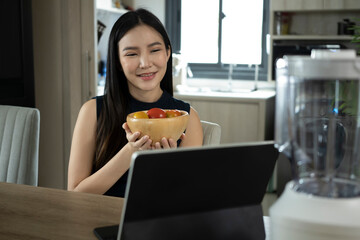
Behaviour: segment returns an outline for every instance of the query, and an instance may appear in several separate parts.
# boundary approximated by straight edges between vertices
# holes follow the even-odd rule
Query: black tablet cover
[[[227,144],[193,148],[183,148],[167,150],[143,151],[133,154],[129,175],[124,208],[121,218],[118,239],[132,240],[171,239],[265,239],[265,235],[261,205],[267,186],[272,174],[278,154],[272,141],[262,142]]]

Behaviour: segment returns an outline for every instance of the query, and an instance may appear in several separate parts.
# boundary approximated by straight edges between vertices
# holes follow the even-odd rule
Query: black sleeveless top
[[[190,104],[180,100],[174,98],[168,93],[165,90],[162,95],[158,101],[151,103],[142,102],[137,100],[133,98],[130,99],[130,109],[127,114],[138,111],[147,110],[156,107],[166,109],[177,109],[187,111],[190,115]],[[124,175],[103,195],[121,197],[125,197],[125,191],[128,175],[128,171],[126,171]],[[97,111],[97,119],[99,118],[102,107],[103,101],[103,96],[95,96],[96,101]],[[180,139],[177,144],[180,145]]]

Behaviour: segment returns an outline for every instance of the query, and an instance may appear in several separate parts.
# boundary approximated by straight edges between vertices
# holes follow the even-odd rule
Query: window
[[[259,70],[258,74],[259,80],[267,80],[267,72],[266,35],[268,32],[268,21],[269,0],[198,0],[194,1],[190,0],[167,0],[166,5],[166,27],[170,36],[173,46],[173,52],[180,53],[185,57],[193,74],[193,78],[204,78],[227,79],[231,63],[233,67],[232,79],[237,80],[253,80],[255,75],[255,70],[257,65]]]

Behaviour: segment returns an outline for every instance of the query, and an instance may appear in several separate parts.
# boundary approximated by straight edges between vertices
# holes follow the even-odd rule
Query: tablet
[[[113,227],[113,231],[117,231],[117,239],[125,240],[178,239],[265,239],[265,234],[261,204],[269,181],[273,172],[278,153],[272,141],[264,142],[242,143],[164,150],[140,151],[133,154],[128,179],[124,205],[119,228]]]

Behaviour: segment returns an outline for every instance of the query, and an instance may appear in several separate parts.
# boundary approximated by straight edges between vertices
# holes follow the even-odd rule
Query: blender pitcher
[[[270,210],[270,216],[272,223],[272,238],[277,239],[321,239],[326,235],[326,239],[360,239],[360,103],[360,59],[356,57],[356,50],[313,50],[310,56],[287,56],[277,61],[277,85],[275,146],[290,159],[293,179],[287,185],[283,194]],[[343,229],[344,235],[341,235]]]
[[[277,116],[277,126],[276,142],[279,149],[287,155],[292,162],[293,177],[295,181],[295,190],[297,191],[325,197],[353,197],[360,196],[360,168],[359,164],[360,138],[360,112],[359,108],[360,82],[360,60],[355,58],[355,52],[347,50],[336,51],[320,50],[314,50],[311,57],[290,56],[278,61]]]

